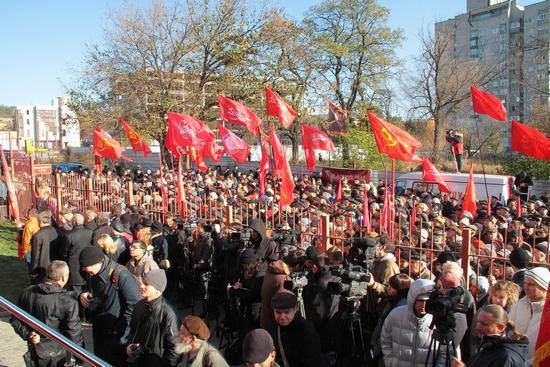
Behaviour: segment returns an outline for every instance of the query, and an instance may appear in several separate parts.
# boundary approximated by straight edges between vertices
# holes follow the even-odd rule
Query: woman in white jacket
[[[435,284],[432,280],[418,279],[411,284],[407,299],[407,305],[396,307],[388,316],[383,325],[381,337],[381,344],[385,367],[421,367],[425,366],[432,336],[432,331],[429,327],[432,322],[432,315],[426,313],[425,307],[429,294],[434,288]]]

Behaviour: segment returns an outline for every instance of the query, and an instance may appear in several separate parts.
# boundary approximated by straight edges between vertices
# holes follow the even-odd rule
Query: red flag
[[[279,213],[285,206],[293,202],[293,193],[295,186],[292,173],[284,151],[282,145],[274,131],[271,128],[269,140],[273,148],[274,168],[274,172],[275,176],[281,179],[280,192],[280,204]]]
[[[120,120],[121,122],[134,152],[143,152],[144,159],[147,159],[147,155],[151,153],[149,145],[143,141],[141,137],[137,133],[137,132],[128,125],[121,115]]]
[[[195,163],[195,167],[201,171],[201,172],[205,172],[207,171],[207,167],[204,160],[204,155],[202,150],[198,148],[193,147],[189,147],[189,154],[190,160],[191,160]]]
[[[497,120],[502,121],[506,121],[506,111],[501,101],[501,100],[489,93],[475,87],[471,86],[470,88],[474,112],[487,115]]]
[[[165,140],[165,146],[175,157],[179,157],[180,153],[179,148],[187,146],[193,146],[201,142],[197,137],[197,132],[201,129],[204,124],[203,122],[189,115],[180,114],[171,112],[168,112],[168,119],[167,124],[168,128]]]
[[[518,218],[522,217],[521,202],[521,195],[522,194],[518,193],[516,201],[516,206],[517,206],[516,210],[516,214],[517,218]]]
[[[103,130],[99,128],[95,128],[93,132],[93,154],[97,156],[117,161],[121,158],[123,153],[124,149],[120,143],[111,137],[108,133]]]
[[[539,327],[539,331],[538,336],[536,342],[536,350],[534,359],[533,366],[546,367],[550,367],[550,289],[548,289]]]
[[[432,182],[437,183],[440,191],[443,192],[449,193],[451,192],[445,182],[440,173],[437,169],[429,159],[428,157],[424,157],[423,162],[423,182]]]
[[[331,139],[323,132],[321,130],[308,125],[302,125],[302,146],[306,159],[308,170],[314,171],[316,163],[314,150],[316,149],[331,152],[335,151],[334,145]]]
[[[293,194],[295,187],[294,180],[289,163],[285,158],[281,173],[280,199],[280,205],[279,212],[287,205],[293,202]]]
[[[286,160],[286,155],[283,146],[275,133],[272,128],[270,131],[269,141],[273,149],[274,165],[274,174],[277,178],[281,176],[281,172],[283,168],[284,163]]]
[[[476,195],[473,176],[473,164],[472,162],[470,169],[468,182],[466,188],[465,194],[463,199],[461,215],[462,217],[467,210],[474,218],[476,216],[477,208],[476,199],[477,201]]]
[[[297,114],[291,106],[286,103],[279,95],[266,86],[265,88],[266,100],[266,105],[267,115],[274,116],[278,118],[279,122],[284,128],[288,128],[292,123]]]
[[[364,201],[363,206],[363,219],[362,223],[365,228],[366,228],[366,232],[367,234],[371,232],[371,228],[369,214],[369,212],[368,189],[364,188],[363,197]]]
[[[246,126],[251,135],[255,135],[259,133],[259,128],[263,121],[248,107],[219,94],[218,96],[218,100],[220,111],[220,115],[221,119],[226,121],[229,123]]]
[[[342,199],[342,181],[340,178],[338,185],[337,191],[336,198],[335,197],[336,202],[340,202]]]
[[[537,130],[529,127],[523,124],[513,120],[512,123],[512,142],[511,144],[512,150],[516,151],[531,157],[543,160],[550,160],[550,138],[547,138],[544,134]]]
[[[204,156],[209,158],[216,162],[220,161],[223,154],[223,148],[219,146],[219,144],[213,140],[209,141],[206,141],[202,143],[203,147],[202,151]]]
[[[265,184],[267,173],[269,172],[270,162],[269,164],[268,142],[261,140],[261,149],[262,155],[260,163],[259,172],[259,185],[260,195],[265,195]]]
[[[418,161],[414,156],[415,151],[423,145],[421,143],[405,131],[379,118],[374,114],[369,112],[368,114],[372,129],[376,140],[379,153],[383,153],[392,158],[404,161]]]
[[[218,130],[226,153],[234,160],[240,163],[246,163],[250,150],[250,146],[236,135],[232,132],[224,127],[220,124],[218,124]]]

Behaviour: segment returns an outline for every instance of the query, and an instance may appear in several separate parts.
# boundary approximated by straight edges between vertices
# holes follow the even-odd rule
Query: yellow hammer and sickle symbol
[[[140,138],[138,134],[134,131],[130,129],[128,132],[128,135],[130,142],[135,144],[140,142]]]
[[[97,151],[102,152],[105,148],[104,142],[103,140],[99,140],[96,148]]]
[[[392,147],[397,145],[398,143],[385,127],[381,127],[381,130],[382,136],[386,142],[387,146]]]

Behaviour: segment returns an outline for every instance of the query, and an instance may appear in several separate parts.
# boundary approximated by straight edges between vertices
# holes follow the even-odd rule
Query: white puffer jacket
[[[384,360],[385,367],[424,367],[432,338],[432,331],[429,327],[432,321],[432,315],[428,314],[421,318],[417,317],[414,312],[414,304],[418,296],[424,293],[432,291],[435,284],[432,280],[418,279],[411,284],[407,299],[407,305],[396,307],[388,316],[383,325],[381,337],[381,344]]]
[[[512,306],[509,315],[509,320],[513,321],[516,327],[516,331],[526,335],[529,341],[529,358],[533,358],[535,354],[536,341],[538,336],[542,313],[544,308],[545,300],[537,302],[531,302],[527,296],[525,296]]]

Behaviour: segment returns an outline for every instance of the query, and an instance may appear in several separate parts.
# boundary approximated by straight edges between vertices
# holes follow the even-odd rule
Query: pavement
[[[21,339],[15,332],[9,322],[10,315],[6,312],[0,311],[0,367],[10,366],[11,367],[26,367],[22,357],[27,350],[26,342]]]

